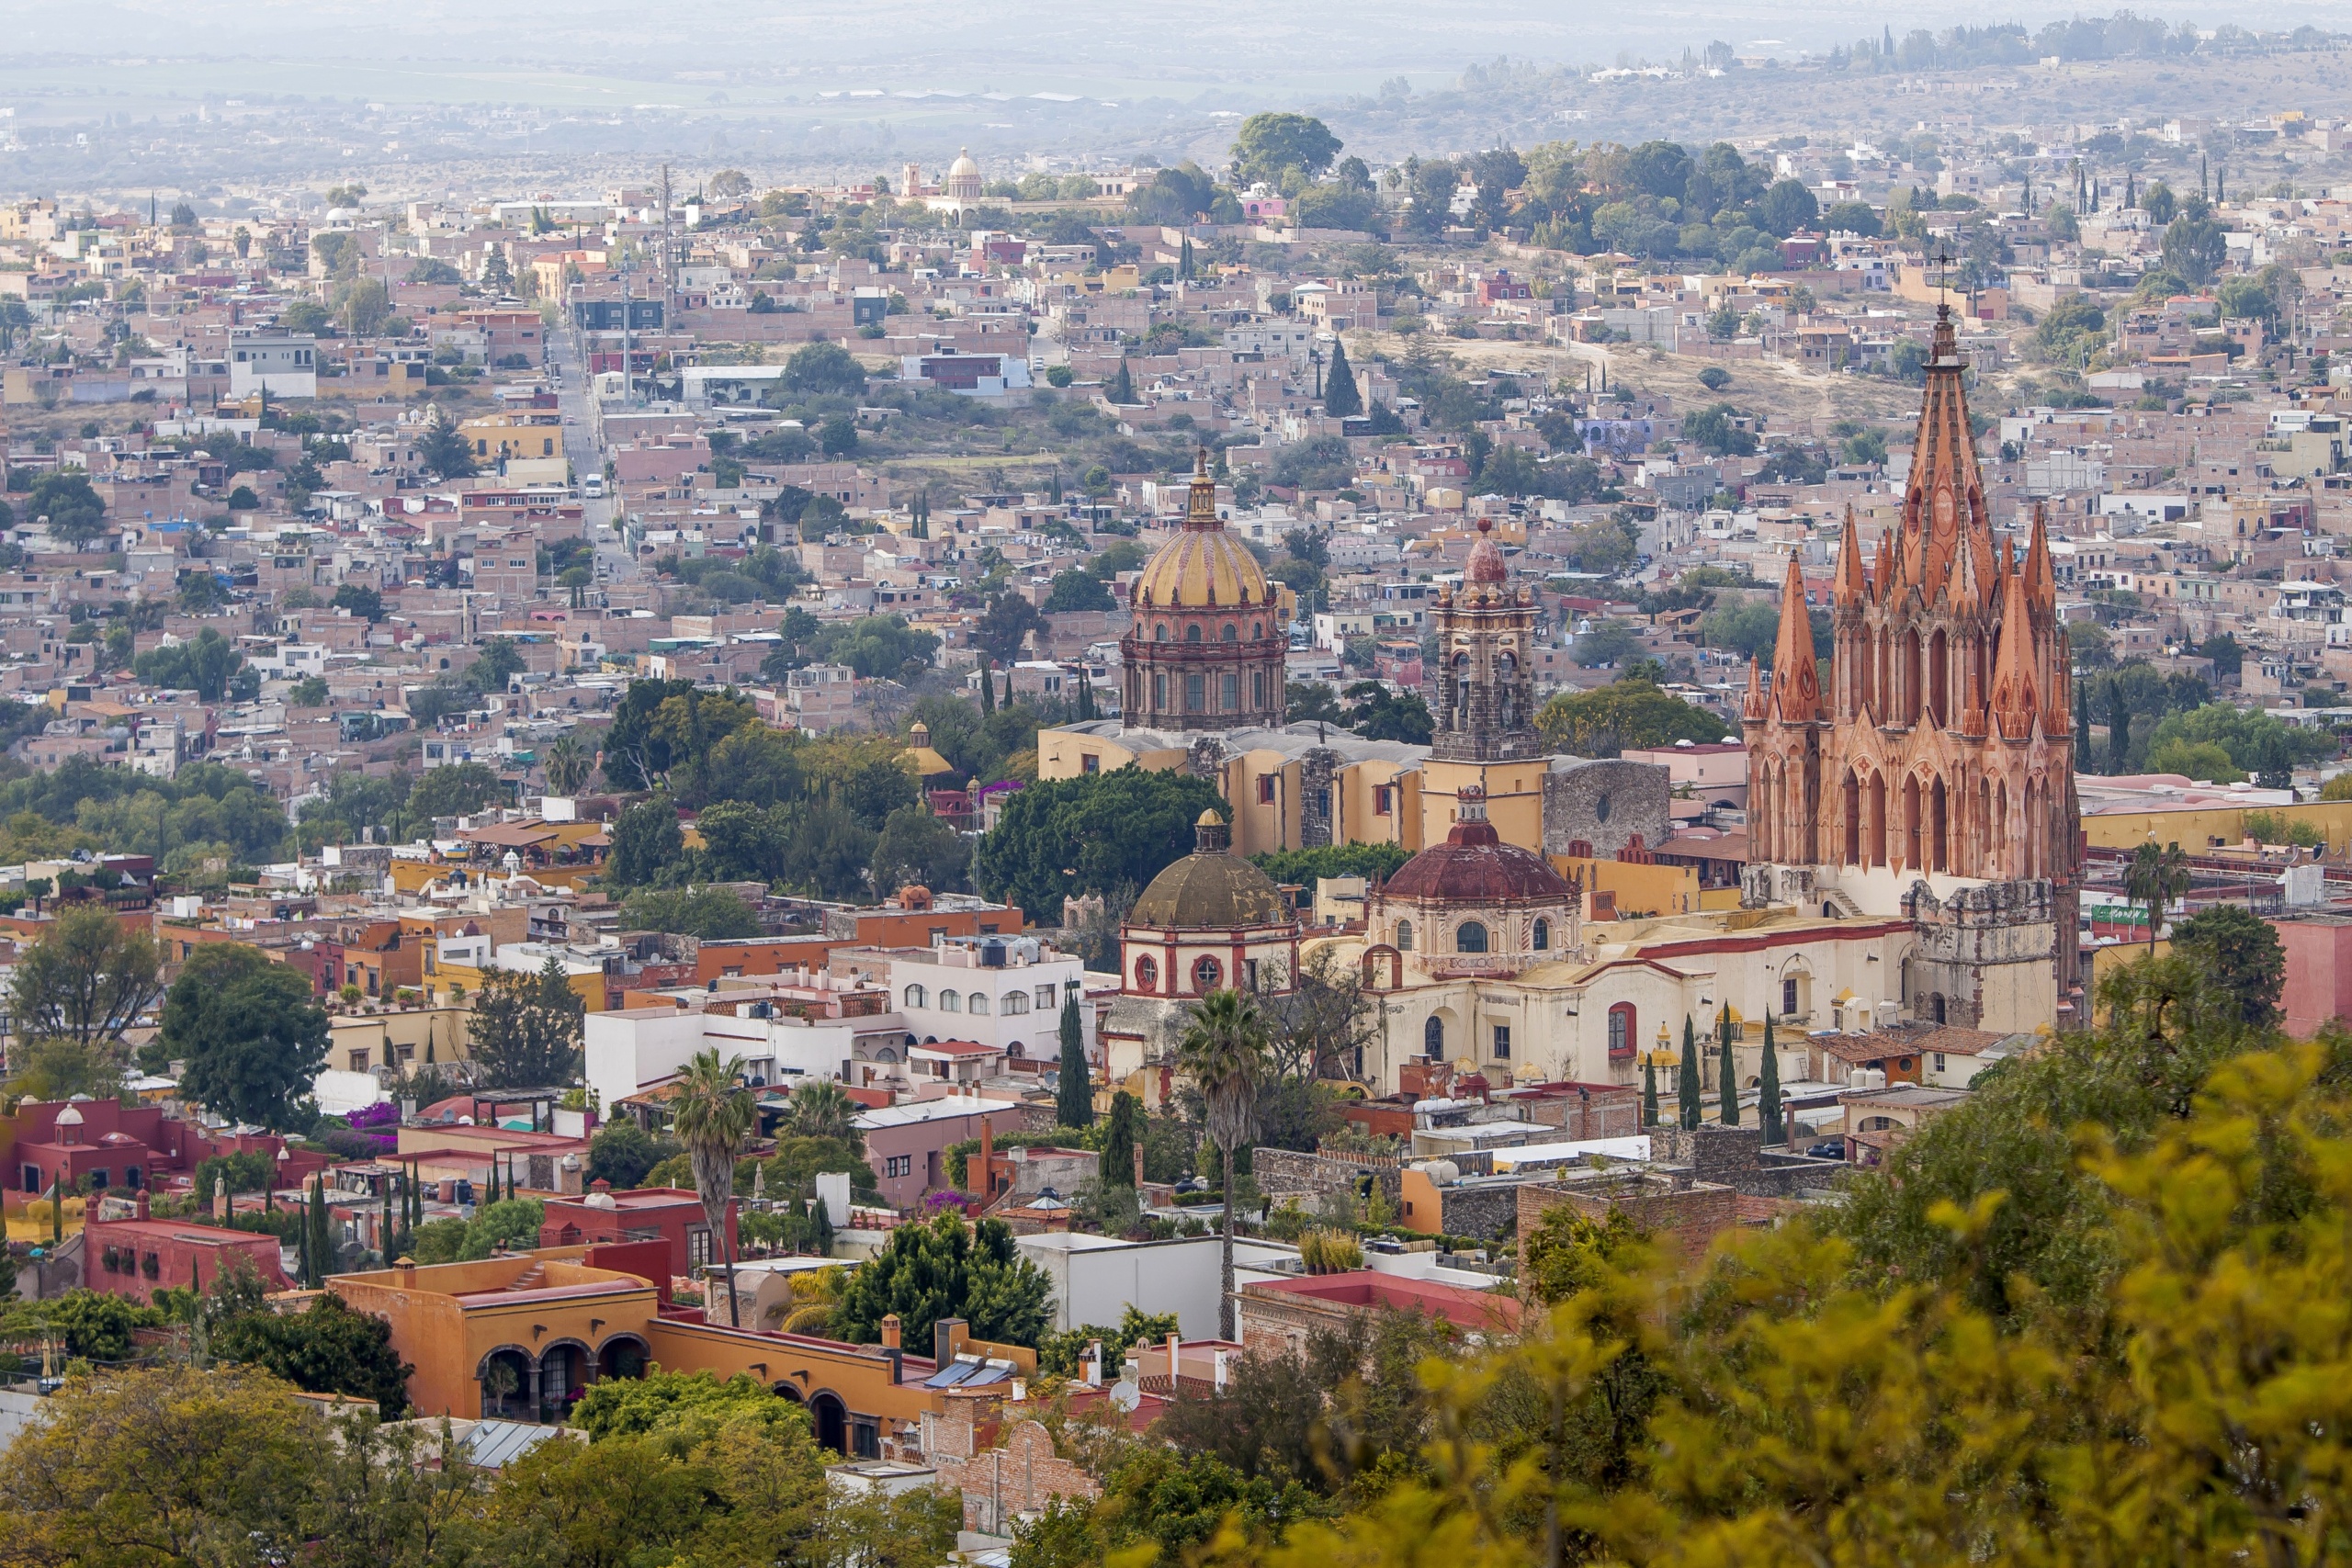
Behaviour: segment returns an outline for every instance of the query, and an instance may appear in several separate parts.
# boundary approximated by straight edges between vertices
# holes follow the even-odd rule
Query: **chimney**
[[[960,1318],[940,1318],[934,1324],[934,1361],[937,1367],[944,1368],[953,1362],[958,1349],[965,1342],[968,1332],[967,1320]]]
[[[1169,1360],[1170,1391],[1172,1396],[1175,1390],[1180,1367],[1181,1347],[1181,1331],[1172,1331],[1168,1335],[1166,1343]]]
[[[901,1320],[896,1314],[885,1315],[880,1324],[880,1344],[887,1349],[899,1349],[901,1346]]]
[[[983,1116],[980,1133],[980,1144],[977,1176],[967,1168],[967,1185],[984,1204],[992,1197],[991,1164],[992,1160],[992,1124]]]
[[[1143,1190],[1145,1175],[1144,1145],[1142,1139],[1136,1139],[1132,1145],[1134,1189],[1138,1194]]]
[[[146,1189],[142,1188],[137,1193],[135,1202],[135,1218],[144,1221],[150,1218],[149,1194]]]

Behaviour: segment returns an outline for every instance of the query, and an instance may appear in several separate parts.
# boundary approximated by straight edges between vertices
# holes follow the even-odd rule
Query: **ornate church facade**
[[[2079,1016],[2075,930],[2080,850],[2070,722],[2071,667],[2044,525],[2038,512],[2023,552],[1996,536],[1975,455],[1955,335],[1947,308],[1939,312],[1900,518],[1867,568],[1849,509],[1836,570],[1833,613],[1834,653],[1826,686],[1815,660],[1802,578],[1792,559],[1784,586],[1779,644],[1769,680],[1752,666],[1741,719],[1750,755],[1750,857],[1742,891],[1749,906],[1792,905],[1833,916],[1909,917],[1920,933],[1904,978],[1904,999],[1918,1018],[1983,1028],[2025,1028]]]

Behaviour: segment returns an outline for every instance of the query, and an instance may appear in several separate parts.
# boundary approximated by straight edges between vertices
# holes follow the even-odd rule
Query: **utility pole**
[[[662,269],[664,288],[665,311],[663,325],[665,330],[675,312],[675,294],[672,221],[672,185],[670,165],[666,163],[662,165]]]

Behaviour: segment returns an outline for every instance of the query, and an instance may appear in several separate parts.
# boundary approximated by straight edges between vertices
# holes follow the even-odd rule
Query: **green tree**
[[[1768,1010],[1765,1021],[1759,1075],[1759,1123],[1764,1145],[1777,1145],[1786,1141],[1786,1132],[1781,1111],[1780,1087],[1774,1035],[1774,1021]]]
[[[1734,1035],[1727,1003],[1722,1012],[1719,1029],[1720,1070],[1719,1075],[1719,1122],[1724,1126],[1736,1126],[1739,1122],[1739,1099],[1734,1047]]]
[[[840,343],[811,343],[795,350],[786,363],[783,381],[787,391],[803,396],[861,397],[866,389],[865,370]]]
[[[1241,185],[1262,182],[1279,188],[1291,170],[1309,179],[1321,174],[1332,164],[1343,144],[1319,118],[1294,113],[1259,112],[1243,120],[1232,149],[1234,178]]]
[[[1081,1129],[1091,1125],[1094,1119],[1091,1076],[1084,1047],[1082,1024],[1077,991],[1067,993],[1058,1024],[1060,1051],[1057,1101],[1057,1125]]]
[[[429,818],[471,815],[511,801],[513,793],[487,763],[468,761],[426,769],[413,786],[406,803],[407,811],[419,818]]]
[[[314,1004],[309,977],[247,943],[224,942],[198,946],[166,993],[158,1038],[146,1054],[156,1061],[185,1060],[182,1092],[231,1121],[281,1130],[306,1125],[311,1117],[305,1107],[311,1083],[325,1063],[330,1033],[325,1013]]]
[[[642,1185],[647,1172],[663,1161],[682,1152],[675,1143],[666,1138],[657,1138],[641,1129],[634,1119],[624,1116],[602,1124],[590,1141],[588,1168],[584,1176],[589,1182],[604,1179],[615,1190],[630,1190]]]
[[[478,470],[473,445],[463,436],[443,412],[437,409],[418,437],[416,449],[419,460],[434,477],[446,481],[472,476]]]
[[[726,1216],[732,1193],[736,1161],[743,1145],[758,1124],[753,1099],[741,1083],[742,1065],[739,1058],[725,1058],[714,1048],[696,1054],[681,1075],[672,1101],[673,1132],[691,1160],[695,1187],[712,1235],[719,1240],[731,1326],[740,1327],[740,1302],[736,1296],[734,1247],[727,1238]]]
[[[1050,1282],[1016,1247],[1003,1222],[987,1218],[972,1225],[959,1213],[946,1210],[927,1223],[904,1224],[891,1232],[888,1245],[851,1275],[833,1324],[836,1336],[855,1343],[876,1343],[884,1316],[899,1315],[905,1342],[918,1348],[931,1343],[934,1323],[944,1317],[963,1317],[975,1337],[992,1342],[1035,1346],[1050,1320]]]
[[[1200,999],[1178,1045],[1177,1068],[1203,1097],[1206,1134],[1217,1145],[1222,1168],[1220,1336],[1234,1338],[1232,1242],[1234,1213],[1238,1204],[1233,1180],[1237,1154],[1258,1135],[1261,1089],[1269,1073],[1267,1026],[1254,997],[1239,990],[1216,990]]]
[[[910,805],[892,812],[885,823],[873,852],[874,887],[879,893],[913,883],[937,891],[963,891],[972,851],[968,840],[921,805]]]
[[[119,1059],[125,1031],[147,1010],[158,994],[162,955],[153,938],[128,926],[102,903],[77,903],[61,908],[37,941],[19,956],[9,985],[15,1032],[24,1040],[61,1040],[96,1056]]]
[[[1099,1166],[1105,1187],[1135,1186],[1135,1152],[1142,1134],[1144,1116],[1140,1099],[1123,1089],[1114,1095],[1105,1124]]]
[[[1333,418],[1351,417],[1363,413],[1363,400],[1347,357],[1343,339],[1335,337],[1330,359],[1324,382],[1324,399],[1326,413]]]
[[[2286,956],[2277,929],[2239,904],[2216,904],[2174,925],[2172,951],[2201,964],[2214,985],[2234,998],[2239,1021],[2251,1029],[2277,1027],[2281,1019],[2280,1003],[2286,975]]]
[[[1698,1058],[1693,1021],[1687,1015],[1679,1072],[1678,1093],[1679,1122],[1685,1131],[1695,1131],[1700,1124],[1702,1112],[1701,1070]]]
[[[224,1359],[254,1364],[306,1391],[317,1393],[352,1394],[374,1399],[383,1419],[398,1419],[407,1408],[407,1382],[413,1371],[390,1345],[391,1326],[387,1319],[355,1310],[331,1291],[316,1297],[303,1312],[286,1314],[266,1310],[230,1317],[212,1330],[212,1348]]]
[[[758,936],[763,929],[756,911],[731,889],[721,886],[664,889],[641,889],[629,897],[623,908],[623,919],[630,928],[690,935],[706,942],[741,940]]]
[[[1043,609],[1048,614],[1101,611],[1109,611],[1117,608],[1117,602],[1101,579],[1085,570],[1073,569],[1058,573],[1054,579]]]
[[[193,638],[152,649],[135,655],[132,667],[141,683],[164,688],[194,691],[203,702],[219,702],[226,695],[231,682],[245,662],[234,645],[211,626],[205,626]]]
[[[290,1560],[302,1549],[298,1509],[331,1438],[317,1413],[290,1398],[288,1385],[257,1369],[201,1370],[182,1360],[66,1379],[43,1406],[42,1416],[14,1443],[0,1490],[13,1551],[28,1562],[76,1563],[92,1568],[193,1568],[235,1557]]]
[[[1170,863],[1193,851],[1196,821],[1203,810],[1222,809],[1223,802],[1211,784],[1181,773],[1148,771],[1130,765],[1113,772],[1028,784],[1007,802],[997,827],[981,838],[973,853],[973,879],[983,891],[1047,919],[1058,914],[1065,895],[1108,894],[1123,888],[1140,889]]]
[[[1724,739],[1725,721],[1662,690],[1647,678],[1630,674],[1605,687],[1585,693],[1562,693],[1548,700],[1536,715],[1536,727],[1548,744],[1562,751],[1590,757],[1615,757],[1623,749],[1668,745],[1683,739],[1704,744]]]
[[[2226,239],[2222,228],[2208,216],[2184,214],[2173,220],[2164,230],[2161,246],[2164,266],[2194,288],[2203,288],[2219,273],[2227,257]]]
[[[25,514],[38,523],[45,518],[51,535],[79,548],[97,539],[105,531],[106,504],[93,486],[86,472],[79,468],[63,468],[43,475],[33,483],[25,502]]]
[[[2150,919],[2150,951],[2153,955],[2165,905],[2188,892],[2191,885],[2187,854],[2177,841],[2161,849],[2152,840],[2138,846],[2126,871],[2125,886],[2128,901],[2148,908]]]
[[[559,1087],[573,1082],[579,1073],[585,1003],[573,987],[560,960],[550,954],[539,970],[530,975],[499,968],[486,973],[474,997],[470,1016],[471,1058],[482,1085],[492,1088]]]

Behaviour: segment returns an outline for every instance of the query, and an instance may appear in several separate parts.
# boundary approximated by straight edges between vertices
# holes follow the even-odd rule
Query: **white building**
[[[1079,998],[1080,1024],[1090,1062],[1099,1062],[1092,1009],[1085,1005],[1083,961],[1048,948],[1032,936],[956,939],[931,948],[838,949],[829,960],[830,970],[888,985],[906,1032],[923,1044],[967,1041],[1016,1059],[1054,1059],[1059,1055],[1059,1014],[1067,998]]]
[[[899,1052],[907,1031],[893,1015],[810,1020],[713,1012],[665,1010],[656,1008],[588,1013],[583,1028],[586,1082],[606,1107],[678,1073],[699,1053],[709,1048],[743,1061],[746,1080],[757,1089],[802,1077],[854,1079],[861,1050]]]
[[[233,338],[228,352],[231,398],[242,400],[262,391],[272,397],[313,398],[318,394],[314,335],[305,333],[255,334]]]

